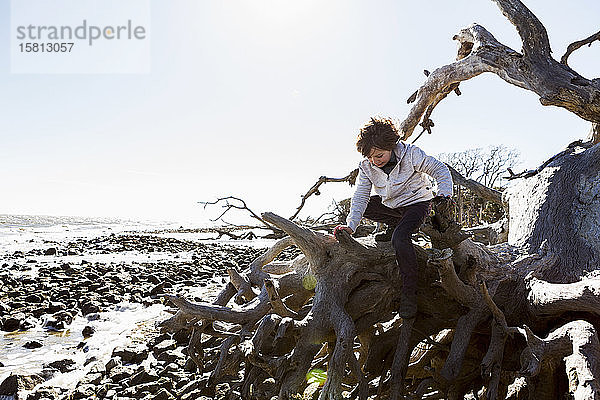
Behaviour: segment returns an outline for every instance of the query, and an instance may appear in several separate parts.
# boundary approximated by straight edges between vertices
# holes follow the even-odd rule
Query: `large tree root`
[[[593,399],[597,392],[599,344],[592,323],[598,323],[598,280],[589,280],[567,285],[550,284],[535,278],[536,272],[553,263],[552,254],[511,257],[466,239],[438,218],[428,229],[445,226],[446,232],[438,232],[437,243],[451,243],[453,247],[443,250],[416,248],[419,266],[418,313],[414,320],[402,321],[396,317],[402,283],[397,271],[393,250],[389,246],[367,247],[343,232],[334,237],[313,232],[275,214],[264,214],[263,218],[289,235],[251,263],[247,272],[229,271],[230,281],[213,304],[193,303],[176,296],[166,296],[178,309],[177,313],[162,324],[171,331],[187,330],[189,336],[188,355],[209,379],[205,381],[206,394],[222,381],[230,384],[232,398],[257,399],[289,399],[316,388],[317,383],[309,384],[309,377],[320,376],[315,367],[326,371],[326,380],[320,389],[319,399],[342,399],[346,391],[351,398],[399,399],[403,396],[437,396],[450,399],[461,399],[470,392],[488,399],[502,399],[509,393],[528,393],[535,398],[555,398],[568,392],[580,399]],[[289,263],[274,261],[279,252],[294,244],[305,254]],[[561,318],[565,325],[555,330],[556,318]],[[577,322],[563,321],[571,315],[576,316]],[[532,327],[524,329],[511,327],[524,325]],[[518,381],[520,376],[527,376],[526,382]],[[521,391],[515,391],[517,382],[521,384]],[[558,368],[564,358],[565,368]]]
[[[536,399],[553,399],[560,395],[556,387],[548,386],[541,377],[553,376],[563,362],[568,381],[569,390],[576,400],[600,399],[600,385],[598,381],[600,374],[600,344],[596,330],[593,325],[586,321],[579,320],[570,322],[551,332],[546,339],[540,339],[527,328],[523,329],[523,333],[526,337],[528,347],[522,352],[522,374],[526,376],[531,386],[530,393],[534,391]]]

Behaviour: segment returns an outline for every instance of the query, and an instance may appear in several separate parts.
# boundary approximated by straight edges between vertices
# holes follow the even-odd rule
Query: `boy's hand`
[[[337,225],[333,230],[333,235],[336,236],[339,231],[344,230],[346,231],[351,235],[353,232],[351,228],[345,225]]]

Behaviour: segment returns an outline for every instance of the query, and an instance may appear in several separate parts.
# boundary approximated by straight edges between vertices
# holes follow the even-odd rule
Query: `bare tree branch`
[[[575,148],[579,147],[584,148],[588,148],[593,146],[596,142],[591,141],[585,142],[578,140],[568,145],[566,149],[556,154],[547,160],[543,163],[537,168],[533,170],[527,170],[517,174],[514,173],[511,168],[506,169],[510,175],[503,178],[509,180],[523,178],[528,178],[534,176],[540,172],[553,161],[559,159],[565,155],[573,152]],[[593,124],[593,126],[597,126],[597,124]]]
[[[232,209],[236,209],[245,210],[249,212],[252,217],[258,220],[268,228],[278,233],[280,230],[268,223],[259,216],[252,210],[248,208],[244,200],[234,196],[229,196],[220,198],[212,202],[198,202],[199,204],[203,204],[205,209],[209,205],[215,205],[221,203],[225,203],[221,206],[226,209],[221,213],[219,217],[211,220],[216,221],[221,220],[224,215]],[[231,203],[232,201],[239,202],[240,204]]]
[[[320,195],[319,187],[323,184],[329,182],[348,182],[351,186],[355,183],[358,173],[358,169],[355,169],[346,176],[342,178],[329,178],[325,176],[321,176],[313,186],[303,195],[301,199],[301,203],[298,207],[296,211],[289,219],[294,220],[297,216],[305,204],[306,200],[312,195]]]
[[[576,50],[585,45],[591,46],[592,43],[597,40],[600,41],[600,31],[585,39],[571,43],[567,48],[566,52],[561,58],[561,64],[568,65],[567,61],[569,56]]]
[[[452,166],[448,165],[448,167],[451,173],[454,184],[460,185],[467,188],[477,195],[483,199],[497,203],[502,205],[502,197],[501,192],[494,189],[488,187],[472,179],[468,179],[464,177],[453,168]]]
[[[438,68],[429,75],[426,81],[417,92],[415,103],[407,117],[400,125],[403,141],[410,137],[418,124],[428,123],[432,108],[450,91],[450,86],[472,78],[484,72],[492,72],[507,82],[538,94],[542,105],[552,105],[562,107],[591,122],[600,122],[600,80],[590,80],[583,77],[569,67],[554,60],[550,55],[550,48],[546,31],[542,24],[519,0],[494,0],[503,12],[517,28],[523,41],[523,53],[519,53],[497,41],[492,34],[480,25],[474,24],[460,31],[454,38],[460,45],[457,56],[458,61]]]
[[[548,37],[546,29],[536,16],[519,0],[493,0],[500,9],[503,14],[516,28],[521,38],[523,45],[523,52],[527,57],[531,57],[539,55],[545,58],[549,58],[551,51]]]

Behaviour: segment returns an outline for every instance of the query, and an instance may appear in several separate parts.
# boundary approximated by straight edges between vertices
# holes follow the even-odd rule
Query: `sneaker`
[[[391,241],[393,232],[394,232],[395,228],[395,226],[390,226],[388,225],[385,232],[375,235],[375,241],[378,242],[386,242]]]

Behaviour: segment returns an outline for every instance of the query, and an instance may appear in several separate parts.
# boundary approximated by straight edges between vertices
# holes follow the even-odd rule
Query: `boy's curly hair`
[[[376,148],[384,150],[393,150],[395,147],[399,139],[399,134],[397,129],[391,119],[374,117],[370,119],[370,120],[360,131],[356,144],[357,149],[364,157],[369,157],[373,148]]]

